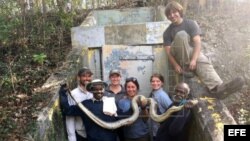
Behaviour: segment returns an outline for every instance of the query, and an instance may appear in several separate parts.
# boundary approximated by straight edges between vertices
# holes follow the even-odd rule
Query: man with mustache
[[[85,88],[88,83],[91,82],[93,73],[91,71],[89,68],[84,67],[84,68],[79,69],[78,73],[77,74],[78,86],[70,92],[76,101],[74,101],[69,95],[68,100],[68,104],[71,105],[76,105],[76,102],[81,102],[87,99],[89,99],[93,98],[93,94],[87,91],[86,88]],[[85,127],[82,120],[80,116],[65,116],[66,129],[67,131],[68,141],[87,141]]]
[[[181,110],[177,112],[174,112],[167,120],[162,123],[161,124],[156,136],[156,140],[154,141],[184,141],[182,140],[188,141],[188,137],[187,132],[188,134],[188,129],[191,117],[191,108],[197,105],[190,100],[189,99],[189,95],[190,89],[187,83],[181,82],[175,86],[175,90],[173,96],[172,95],[173,104],[169,107],[173,106],[177,106],[184,105],[184,108]]]

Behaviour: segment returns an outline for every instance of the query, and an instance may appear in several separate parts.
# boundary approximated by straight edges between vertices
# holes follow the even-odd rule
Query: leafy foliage
[[[33,57],[33,61],[38,63],[42,65],[43,65],[44,62],[47,57],[44,53],[40,53],[42,54],[34,54]]]
[[[29,107],[32,102],[37,108],[45,105],[38,105],[42,102],[33,103],[32,101],[34,98],[38,101],[49,101],[51,95],[43,94],[43,98],[33,94],[34,88],[41,86],[46,80],[51,72],[57,68],[57,63],[62,62],[68,52],[71,48],[70,32],[70,28],[74,26],[73,20],[75,16],[74,12],[69,13],[56,10],[45,13],[41,13],[39,9],[27,10],[22,1],[10,0],[6,1],[0,1],[0,140],[5,140],[9,137],[9,140],[15,140],[13,135],[15,134],[19,135],[25,132],[26,125],[31,125],[26,121],[33,118],[31,112],[38,111],[39,109],[31,110]],[[24,95],[28,98],[18,97],[21,95]]]

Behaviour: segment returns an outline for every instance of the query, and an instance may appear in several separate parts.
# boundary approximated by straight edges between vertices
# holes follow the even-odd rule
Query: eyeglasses
[[[133,77],[128,77],[130,78],[126,78],[126,82],[133,81],[131,82],[136,82],[137,80],[137,79]]]

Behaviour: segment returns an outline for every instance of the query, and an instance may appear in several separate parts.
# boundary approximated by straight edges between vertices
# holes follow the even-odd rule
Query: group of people
[[[157,113],[162,114],[168,110],[171,106],[185,105],[181,111],[176,112],[162,123],[158,123],[149,118],[148,104],[141,101],[138,103],[141,116],[132,123],[114,130],[106,129],[98,125],[76,105],[80,102],[97,117],[106,122],[113,122],[127,117],[133,114],[131,104],[132,100],[138,93],[140,86],[137,79],[134,77],[127,78],[124,85],[121,84],[122,76],[119,70],[111,70],[109,74],[110,85],[99,79],[92,80],[93,73],[87,68],[81,68],[78,73],[78,87],[71,91],[62,86],[59,92],[60,96],[60,102],[63,114],[65,118],[67,133],[69,141],[151,141],[161,141],[165,140],[170,141],[188,140],[185,135],[191,115],[191,108],[195,105],[189,101],[190,89],[187,83],[181,82],[176,85],[174,91],[173,95],[169,96],[167,92],[163,90],[164,78],[160,73],[153,74],[150,79],[152,90],[149,95],[157,102]],[[172,22],[163,34],[163,39],[169,61],[172,65],[176,73],[184,76],[188,74],[196,75],[207,87],[210,93],[220,99],[224,98],[241,88],[244,83],[243,78],[237,78],[228,83],[223,82],[213,67],[208,57],[201,53],[201,31],[198,25],[195,21],[184,18],[183,13],[183,8],[179,3],[172,1],[167,4],[165,11],[166,17]]]
[[[131,105],[132,99],[139,93],[140,87],[138,80],[134,77],[130,77],[125,80],[125,85],[121,85],[122,76],[119,70],[111,70],[109,74],[110,83],[109,85],[100,79],[96,79],[92,80],[92,76],[93,74],[89,68],[83,68],[79,70],[77,77],[79,83],[78,87],[70,91],[64,86],[61,87],[59,92],[62,111],[65,117],[66,126],[68,138],[69,141],[133,141],[137,140],[142,141],[149,141],[153,139],[155,141],[160,141],[163,130],[165,135],[165,128],[161,127],[159,131],[160,123],[158,123],[149,118],[148,113],[149,115],[148,103],[138,102],[140,112],[140,116],[132,123],[114,130],[106,129],[98,125],[81,110],[76,104],[80,102],[98,118],[106,122],[114,122],[118,120],[126,118],[132,115],[133,111]],[[193,105],[190,106],[190,102],[183,102],[188,100],[190,89],[186,83],[180,83],[176,86],[174,94],[171,99],[169,95],[163,90],[164,78],[161,74],[155,72],[150,79],[152,90],[150,97],[154,99],[157,103],[157,113],[161,114],[167,111],[168,108],[174,105],[176,106],[184,104],[187,109],[190,109]],[[173,116],[179,120],[179,122],[174,122],[171,124],[177,124],[180,129],[179,133],[181,133],[190,118],[190,110],[187,110],[188,112],[181,116]],[[181,111],[175,114],[184,114]],[[168,136],[178,136],[179,134]],[[176,125],[167,125],[171,127]],[[182,127],[178,124],[182,124]],[[176,129],[175,132],[178,132]],[[172,117],[168,119],[172,119]]]

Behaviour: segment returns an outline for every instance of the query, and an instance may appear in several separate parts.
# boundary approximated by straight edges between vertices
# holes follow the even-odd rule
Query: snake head
[[[145,108],[149,103],[149,100],[145,97],[142,95],[140,95],[137,101],[139,107],[140,106],[141,108]]]
[[[185,103],[184,107],[187,108],[192,108],[198,104],[198,100],[196,99],[191,99],[193,100],[189,100]]]

